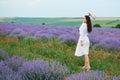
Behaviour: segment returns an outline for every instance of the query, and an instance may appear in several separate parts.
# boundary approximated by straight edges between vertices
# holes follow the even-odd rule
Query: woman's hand
[[[81,39],[80,44],[82,47],[83,45],[83,41]]]

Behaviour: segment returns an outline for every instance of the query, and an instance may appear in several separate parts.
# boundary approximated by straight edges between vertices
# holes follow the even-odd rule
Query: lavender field
[[[32,38],[43,37],[41,36],[49,38],[52,37],[57,37],[61,39],[66,41],[67,40],[72,40],[77,41],[79,36],[79,31],[78,33],[79,26],[61,26],[45,25],[38,25],[32,24],[34,25],[28,24],[20,24],[4,23],[0,23],[0,34],[5,34],[3,33],[7,34],[12,37],[23,37],[27,38],[32,37]],[[93,28],[93,32],[90,34],[89,35],[90,40],[92,45],[106,48],[115,49],[120,49],[120,29],[110,28]]]
[[[0,73],[1,71],[0,76],[0,80],[120,80],[120,76],[111,76],[106,75],[104,71],[96,70],[91,70],[87,72],[86,71],[82,71],[78,73],[70,74],[70,70],[66,67],[68,66],[63,65],[59,62],[53,61],[54,60],[48,61],[50,62],[40,59],[39,59],[28,61],[27,60],[25,57],[15,56],[16,55],[12,56],[9,56],[7,52],[6,52],[1,49],[0,50]],[[2,57],[2,61],[1,59]]]
[[[6,23],[1,22],[0,25],[0,80],[120,80],[120,50],[120,29],[112,28],[93,28],[93,32],[89,34],[90,41],[91,43],[90,52],[90,56],[91,70],[87,72],[81,69],[80,67],[83,66],[84,62],[83,56],[79,58],[74,56],[74,54],[79,34],[78,29],[79,31],[79,26],[61,26],[47,25],[27,24]]]

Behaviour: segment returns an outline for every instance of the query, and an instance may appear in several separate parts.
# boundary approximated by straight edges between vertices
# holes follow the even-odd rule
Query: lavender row
[[[2,59],[0,62],[0,80],[63,80],[65,75],[66,75],[70,72],[69,71],[67,67],[62,65],[61,63],[54,61],[52,61],[48,62],[40,59],[38,60],[27,61],[24,57],[14,56],[6,58],[5,56],[4,53],[5,53],[1,48],[0,50],[0,55],[4,56],[5,57],[2,57],[7,59]]]
[[[4,23],[0,23],[0,33],[6,33],[10,36],[14,37],[18,36],[27,37],[31,37],[35,38],[43,36],[46,37],[57,37],[63,40],[73,40],[77,41],[79,36],[79,32],[78,31],[79,27],[77,26],[71,27],[73,26],[59,26],[47,25],[43,25],[27,24],[20,24]],[[107,48],[120,49],[120,29],[110,28],[93,28],[93,30],[91,34],[89,34],[89,37],[92,44],[96,46],[101,46]]]
[[[105,71],[86,71],[88,72],[82,71],[84,72],[81,72],[77,74],[73,74],[68,77],[67,76],[67,80],[120,80],[120,75],[119,77],[113,76],[114,77],[108,76],[106,76],[104,72]]]
[[[86,72],[84,71],[77,74],[69,74],[69,71],[67,67],[62,65],[61,63],[55,61],[51,61],[49,62],[39,59],[41,60],[37,60],[27,61],[24,57],[14,56],[11,57],[10,55],[9,58],[7,53],[8,52],[6,52],[1,49],[0,50],[0,56],[2,56],[2,59],[0,61],[0,80],[64,80],[66,78],[68,80],[120,80],[120,77],[118,76],[106,76],[104,72],[105,71],[90,71]]]

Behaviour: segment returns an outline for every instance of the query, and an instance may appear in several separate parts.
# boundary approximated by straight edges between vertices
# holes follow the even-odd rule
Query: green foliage
[[[42,25],[46,25],[47,24],[43,22]]]
[[[120,24],[117,24],[115,28],[120,28]]]
[[[25,38],[23,36],[19,36],[18,39],[23,40]]]
[[[99,24],[95,24],[92,26],[97,27],[101,27],[101,25]]]
[[[12,47],[12,48],[17,46],[17,42],[9,42],[9,46]]]
[[[66,44],[71,47],[75,45],[76,45],[76,41],[74,40],[68,40],[64,42]]]

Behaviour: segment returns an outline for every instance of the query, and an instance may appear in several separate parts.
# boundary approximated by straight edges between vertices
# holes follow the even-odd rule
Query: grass
[[[17,17],[13,18],[2,18],[1,17],[0,22],[9,22],[16,23],[31,24],[42,24],[43,23],[51,25],[67,26],[80,26],[82,22],[82,18],[68,18],[70,17],[66,18],[61,18],[63,17],[59,18],[36,18],[22,17],[24,18],[20,17]],[[114,27],[118,24],[120,23],[120,18],[118,17],[105,17],[107,18],[101,17],[97,17],[96,20],[92,20],[93,26],[95,24],[99,24],[103,27]]]
[[[0,47],[9,53],[9,55],[14,56],[14,55],[25,56],[28,60],[39,59],[39,58],[42,59],[49,61],[51,60],[55,60],[61,62],[62,64],[67,66],[70,70],[71,74],[74,73],[78,73],[83,70],[79,67],[84,65],[84,58],[82,57],[75,57],[74,54],[76,46],[76,42],[74,40],[71,45],[71,43],[64,42],[58,38],[49,38],[49,39],[44,37],[36,39],[24,38],[12,38],[5,36],[0,36]],[[94,70],[103,70],[108,75],[120,75],[120,51],[118,50],[110,50],[108,49],[91,46],[90,49],[90,57],[91,69]]]

